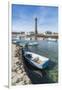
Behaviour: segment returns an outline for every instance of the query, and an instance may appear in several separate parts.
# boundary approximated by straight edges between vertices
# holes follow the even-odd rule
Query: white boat
[[[24,43],[20,43],[17,45],[24,47],[25,47],[26,44]]]
[[[16,44],[18,42],[16,41],[18,40],[14,39],[13,38],[12,43]]]
[[[32,46],[33,45],[38,45],[38,42],[29,42],[28,45]]]
[[[49,38],[46,40],[51,41],[57,41],[57,39]]]
[[[20,38],[12,38],[12,43],[16,44],[17,42],[18,44],[19,39]]]
[[[32,65],[40,69],[46,68],[48,66],[49,58],[36,54],[28,51],[26,51],[25,50],[24,55],[25,60],[26,60]]]

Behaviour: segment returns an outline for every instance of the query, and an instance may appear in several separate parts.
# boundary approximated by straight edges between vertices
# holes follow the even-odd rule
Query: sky
[[[48,6],[39,6],[27,5],[13,4],[12,5],[12,31],[19,32],[23,31],[28,32],[33,31],[34,33],[35,29],[35,19],[37,16],[37,29],[39,33],[41,32],[42,33],[46,31],[58,32],[58,7]]]

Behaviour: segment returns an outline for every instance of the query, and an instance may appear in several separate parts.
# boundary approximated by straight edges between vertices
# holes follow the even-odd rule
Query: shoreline
[[[22,85],[31,84],[31,81],[28,76],[24,68],[22,57],[22,47],[18,46],[15,45],[17,44],[12,44],[12,61],[11,65],[12,63],[11,72],[11,77],[12,75],[11,80],[11,84],[14,85]]]

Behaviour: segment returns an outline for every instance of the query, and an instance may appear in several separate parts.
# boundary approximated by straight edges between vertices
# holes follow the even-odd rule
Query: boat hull
[[[39,69],[45,69],[48,65],[49,60],[47,60],[44,64],[38,65],[37,65],[32,62],[31,63],[31,59],[29,59],[25,56],[23,55],[25,61],[26,61],[32,66]]]

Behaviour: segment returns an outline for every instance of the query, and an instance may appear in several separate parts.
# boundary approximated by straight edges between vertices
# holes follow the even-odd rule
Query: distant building
[[[58,35],[58,33],[57,32],[53,32],[53,35]]]
[[[30,35],[35,35],[35,33],[34,32],[30,32],[29,31]]]
[[[48,31],[44,32],[44,35],[52,35],[52,32],[51,31]]]
[[[24,39],[25,37],[25,32],[12,32],[12,38],[15,39],[15,38]]]
[[[21,32],[19,33],[24,35],[25,33],[26,32]]]
[[[20,36],[20,32],[12,32],[12,37],[13,39],[21,37]]]
[[[23,40],[24,40],[26,35],[25,36],[25,32],[20,32],[20,37],[19,38]]]

